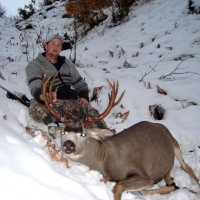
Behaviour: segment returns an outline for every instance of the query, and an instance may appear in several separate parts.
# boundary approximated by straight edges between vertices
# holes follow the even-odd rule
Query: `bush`
[[[89,30],[90,29],[97,25],[101,22],[105,20],[107,17],[103,11],[102,10],[103,8],[108,7],[109,3],[110,5],[110,0],[78,0],[76,1],[70,1],[66,3],[66,10],[67,14],[65,15],[68,17],[74,17],[80,25],[84,26],[85,27],[89,26]]]
[[[53,0],[43,0],[43,6],[48,6],[53,4]]]
[[[191,14],[200,14],[200,3],[199,5],[198,0],[188,0],[188,8]]]
[[[25,21],[27,19],[35,13],[35,9],[34,4],[35,6],[35,0],[31,0],[31,4],[30,2],[29,4],[24,6],[24,9],[20,8],[18,9],[18,13],[20,17],[22,17]]]
[[[130,7],[138,0],[114,0],[112,6],[112,22],[115,24],[120,21],[124,19],[124,18],[129,15],[128,14],[130,10]]]
[[[59,1],[66,1],[64,0],[42,0],[44,1],[40,1],[39,4],[40,7],[43,8],[43,6],[48,6],[53,4],[54,2]]]
[[[67,14],[65,15],[68,17],[74,17],[77,21],[79,23],[84,26],[84,27],[89,26],[90,29],[97,25],[101,22],[107,19],[107,15],[103,12],[103,9],[106,8],[111,7],[112,9],[112,22],[115,24],[120,21],[124,19],[128,14],[130,10],[130,7],[138,0],[73,0],[66,3],[66,10]]]
[[[33,25],[31,24],[27,24],[25,28],[26,29],[33,29]]]

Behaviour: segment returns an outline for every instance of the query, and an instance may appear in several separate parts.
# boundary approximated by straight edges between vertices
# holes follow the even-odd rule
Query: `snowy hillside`
[[[78,69],[87,82],[92,92],[94,87],[104,86],[98,97],[98,102],[90,103],[101,112],[106,108],[108,100],[106,95],[109,90],[106,82],[106,78],[119,81],[120,91],[127,90],[120,105],[114,108],[105,120],[108,126],[118,132],[138,122],[143,120],[161,123],[165,125],[180,144],[184,159],[200,178],[200,65],[200,15],[189,13],[187,0],[176,0],[172,1],[158,0],[152,0],[147,3],[133,7],[129,15],[129,20],[116,27],[109,27],[109,19],[93,30],[85,37],[78,41],[77,48],[77,61]],[[17,102],[6,98],[6,92],[0,88],[0,189],[0,199],[7,200],[28,200],[35,199],[62,200],[66,199],[73,200],[106,200],[113,199],[112,190],[114,183],[100,183],[101,173],[94,171],[90,171],[87,166],[70,162],[69,168],[62,164],[51,160],[45,145],[45,141],[40,134],[33,138],[25,130],[26,126],[32,127],[36,126],[46,132],[47,126],[35,122],[29,117],[28,108]],[[71,34],[70,24],[72,19],[62,18],[65,11],[63,6],[65,2],[56,2],[53,9],[46,11],[49,7],[38,12],[31,18],[24,22],[20,22],[16,27],[15,22],[8,18],[0,19],[0,44],[1,48],[0,63],[0,85],[14,92],[21,92],[32,98],[26,83],[25,68],[28,62],[43,51],[41,41],[37,42],[38,36],[44,41],[49,33]],[[200,188],[184,171],[180,169],[180,165],[176,159],[175,164],[171,174],[180,189],[167,195],[151,195],[143,196],[138,193],[123,193],[122,200],[167,200],[171,199],[182,200],[200,199]],[[149,111],[149,105],[161,105],[166,110],[163,120],[155,120]],[[129,117],[124,121],[119,115],[129,111]],[[159,94],[157,90],[157,86],[165,90],[167,95]],[[72,53],[67,49],[61,53],[68,58]],[[35,27],[31,30],[21,31],[29,24]],[[160,182],[155,187],[163,186],[164,182]],[[56,144],[59,148],[59,140],[55,140]]]

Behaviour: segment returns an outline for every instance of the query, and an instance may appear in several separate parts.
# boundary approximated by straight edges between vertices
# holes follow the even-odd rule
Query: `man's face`
[[[46,54],[52,57],[58,57],[62,49],[62,43],[60,39],[56,38],[54,39],[53,39],[46,44],[45,43]]]

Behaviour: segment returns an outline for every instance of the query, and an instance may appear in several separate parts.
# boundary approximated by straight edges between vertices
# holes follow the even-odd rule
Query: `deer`
[[[102,175],[104,181],[110,181],[115,182],[113,189],[114,200],[120,200],[124,191],[131,192],[137,191],[143,195],[150,194],[166,194],[176,190],[178,188],[169,172],[173,169],[175,157],[179,161],[182,169],[187,173],[200,185],[199,179],[194,172],[183,159],[181,150],[179,145],[166,126],[159,123],[144,121],[139,122],[120,132],[114,135],[110,129],[101,129],[90,126],[95,122],[105,118],[116,105],[120,102],[124,95],[125,90],[116,102],[116,99],[119,86],[118,81],[112,83],[107,79],[111,92],[108,94],[109,98],[109,104],[103,113],[99,114],[99,116],[91,118],[89,117],[80,123],[78,127],[70,126],[67,119],[56,111],[52,104],[51,95],[47,95],[47,84],[52,85],[54,78],[43,79],[42,88],[45,104],[51,114],[64,124],[64,129],[60,132],[61,138],[61,147],[66,156],[71,160],[88,166],[92,170],[99,171]],[[162,180],[165,180],[166,185],[157,189],[150,189],[156,184]]]

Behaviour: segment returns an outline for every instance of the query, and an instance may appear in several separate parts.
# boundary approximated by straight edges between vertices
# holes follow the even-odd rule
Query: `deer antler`
[[[118,81],[112,83],[114,84],[111,84],[111,83],[107,78],[107,82],[111,90],[111,94],[108,93],[109,99],[109,103],[105,111],[97,117],[93,118],[91,118],[83,122],[84,127],[85,126],[89,126],[94,123],[103,119],[104,118],[110,113],[111,109],[120,103],[124,95],[125,91],[126,90],[124,90],[119,98],[115,103],[115,99],[116,99],[118,93],[119,85]]]
[[[54,76],[47,78],[46,77],[46,72],[44,75],[42,83],[42,93],[46,107],[51,114],[57,119],[64,124],[67,124],[68,121],[63,117],[53,108],[52,87],[55,80],[58,74],[58,71]],[[47,86],[49,83],[49,90],[47,92]],[[51,80],[50,85],[49,82],[50,80]]]
[[[58,73],[58,72],[52,77],[46,78],[46,74],[45,72],[42,84],[42,93],[44,100],[46,106],[49,112],[57,119],[64,124],[68,124],[68,121],[63,117],[53,108],[52,91],[52,87],[56,77],[57,77]],[[112,83],[107,79],[108,84],[111,90],[111,91],[110,95],[108,92],[109,102],[109,103],[105,111],[97,117],[87,119],[87,120],[83,122],[84,127],[89,126],[94,123],[101,120],[107,116],[109,114],[113,107],[114,107],[120,103],[124,95],[125,91],[123,91],[121,95],[117,101],[115,101],[118,93],[119,85],[118,81]],[[47,92],[47,86],[49,83],[49,88]],[[51,83],[50,81],[51,79]]]

